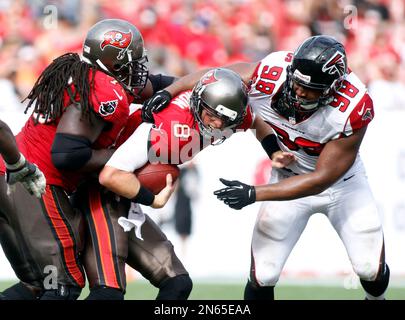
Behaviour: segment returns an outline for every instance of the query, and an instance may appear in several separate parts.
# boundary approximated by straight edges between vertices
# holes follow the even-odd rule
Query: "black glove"
[[[155,93],[151,98],[144,102],[143,106],[142,107],[142,120],[145,122],[154,123],[153,113],[157,113],[161,111],[166,108],[169,104],[172,98],[170,93],[168,91],[164,90],[160,90]]]
[[[230,207],[238,210],[246,206],[255,202],[256,200],[256,196],[255,187],[240,182],[236,180],[230,181],[220,178],[220,181],[228,187],[214,191],[214,195],[216,195],[219,200],[221,200]]]

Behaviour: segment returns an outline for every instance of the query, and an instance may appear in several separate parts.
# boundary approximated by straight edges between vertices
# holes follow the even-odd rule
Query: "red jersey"
[[[35,114],[33,114],[16,137],[18,147],[25,156],[28,161],[35,163],[44,174],[47,180],[47,184],[62,186],[66,191],[70,192],[74,191],[83,175],[74,171],[57,170],[51,161],[51,149],[60,118],[48,123],[40,122],[35,125],[34,120]],[[93,144],[91,148],[98,149],[113,147],[119,135],[126,124],[129,116],[129,103],[127,94],[120,84],[112,77],[100,71],[96,71],[94,82],[94,89],[90,92],[91,105],[95,113],[99,115],[103,120],[109,123],[107,130],[103,131]],[[69,106],[70,102],[67,92],[64,93],[64,104],[65,108]],[[0,161],[0,172],[4,173],[5,169],[3,161]]]
[[[149,160],[152,162],[157,161],[165,163],[180,164],[190,160],[200,151],[212,143],[209,139],[204,139],[200,133],[199,127],[190,108],[190,103],[191,89],[180,94],[172,99],[168,107],[158,113],[154,114],[155,124],[150,133],[149,140],[153,152],[149,152]],[[131,115],[124,133],[120,136],[120,141],[117,145],[121,144],[134,132],[141,122],[141,110],[138,110]],[[254,119],[253,112],[248,106],[246,115],[242,123],[231,132],[231,134],[237,130],[241,130],[245,131],[251,127]]]

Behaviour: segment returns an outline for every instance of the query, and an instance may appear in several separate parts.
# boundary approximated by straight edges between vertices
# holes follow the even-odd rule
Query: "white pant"
[[[358,172],[353,177],[346,181],[341,180],[323,192],[318,195],[287,201],[267,201],[262,204],[254,228],[252,240],[252,253],[251,280],[262,286],[273,286],[277,283],[283,267],[288,257],[303,231],[311,215],[315,213],[322,213],[326,215],[343,242],[355,272],[363,280],[374,280],[377,276],[381,261],[383,249],[383,235],[382,226],[375,202],[364,172]],[[273,169],[270,183],[275,183],[286,177],[281,170]]]

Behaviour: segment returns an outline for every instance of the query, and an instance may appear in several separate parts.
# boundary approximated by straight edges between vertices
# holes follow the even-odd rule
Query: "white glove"
[[[14,164],[10,164],[6,163],[6,181],[9,186],[13,186],[16,182],[21,182],[22,184],[31,195],[35,195],[37,198],[41,198],[41,195],[45,192],[46,184],[46,180],[44,175],[35,164],[33,164],[26,160],[22,153],[20,159]],[[8,193],[13,189],[14,188],[9,188]]]

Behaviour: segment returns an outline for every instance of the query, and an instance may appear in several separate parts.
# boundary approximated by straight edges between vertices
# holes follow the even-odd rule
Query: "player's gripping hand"
[[[228,187],[214,191],[214,195],[216,195],[218,199],[222,201],[230,207],[238,210],[246,206],[255,202],[256,200],[256,194],[255,187],[243,183],[236,180],[231,181],[220,178],[220,181]]]
[[[172,98],[171,94],[168,91],[164,90],[160,90],[155,93],[151,98],[144,102],[141,115],[144,122],[154,123],[153,113],[157,113],[161,111],[166,108],[169,104]]]
[[[26,160],[24,156],[21,153],[20,159],[14,164],[10,164],[6,163],[6,181],[10,187],[19,182],[21,182],[28,192],[38,198],[41,198],[41,195],[45,192],[46,184],[46,180],[44,174],[39,170],[37,166],[33,164]],[[11,189],[8,190],[11,191]]]
[[[285,152],[280,150],[273,153],[271,158],[272,162],[272,167],[274,168],[278,168],[278,169],[286,167],[294,161],[296,161],[296,158],[294,154],[290,152]]]
[[[168,201],[175,189],[175,187],[173,184],[173,179],[171,174],[167,174],[166,179],[166,186],[156,195],[152,204],[151,207],[156,209],[164,207],[164,206]]]

